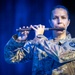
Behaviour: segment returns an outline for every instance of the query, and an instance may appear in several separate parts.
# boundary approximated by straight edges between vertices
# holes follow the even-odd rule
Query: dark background
[[[32,61],[31,61],[27,63],[11,64],[7,64],[9,63],[5,62],[4,57],[4,47],[5,45],[12,36],[13,35],[18,32],[15,32],[17,31],[15,30],[21,26],[22,28],[23,24],[25,26],[30,26],[32,23],[32,25],[39,24],[43,24],[47,27],[50,27],[49,22],[49,16],[51,8],[59,4],[61,4],[67,7],[70,13],[71,22],[69,28],[68,26],[68,30],[72,35],[72,37],[75,37],[75,4],[74,0],[0,0],[0,75],[31,75]],[[51,34],[51,31],[47,31],[46,33],[45,31],[45,34],[48,38]],[[32,39],[34,37],[32,32],[29,37],[29,39]]]

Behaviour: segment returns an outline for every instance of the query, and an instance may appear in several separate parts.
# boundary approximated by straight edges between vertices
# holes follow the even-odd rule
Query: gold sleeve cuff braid
[[[13,63],[15,62],[19,62],[23,59],[25,55],[23,50],[19,49],[18,49],[17,53],[10,59]]]

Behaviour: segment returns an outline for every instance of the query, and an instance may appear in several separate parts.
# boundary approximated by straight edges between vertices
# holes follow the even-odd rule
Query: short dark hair
[[[58,8],[61,8],[66,10],[68,15],[68,20],[70,17],[69,12],[67,8],[65,6],[61,5],[59,5],[55,6],[51,11],[50,14],[50,18],[51,20],[52,11]]]

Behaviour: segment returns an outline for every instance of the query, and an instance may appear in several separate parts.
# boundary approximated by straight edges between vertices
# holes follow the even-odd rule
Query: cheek
[[[58,24],[57,23],[56,21],[52,21],[51,24],[52,27],[54,27]]]
[[[67,28],[69,24],[68,22],[64,22],[64,26]]]

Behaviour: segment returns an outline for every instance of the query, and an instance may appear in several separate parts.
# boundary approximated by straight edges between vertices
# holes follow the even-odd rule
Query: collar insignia
[[[75,41],[73,41],[69,43],[70,46],[75,48]]]

